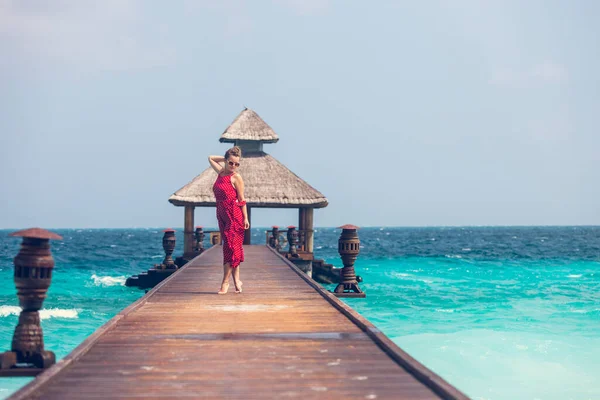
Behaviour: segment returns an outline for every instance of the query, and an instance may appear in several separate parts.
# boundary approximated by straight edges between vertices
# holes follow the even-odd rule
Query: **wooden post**
[[[306,229],[305,226],[305,208],[299,208],[299,212],[298,229],[301,230]]]
[[[298,227],[299,247],[303,250],[305,250],[304,241],[299,239],[304,238],[304,232],[301,231],[305,229],[306,229],[306,216],[305,212],[307,210],[304,208],[299,208],[299,216]]]
[[[289,246],[289,250],[288,252],[290,256],[295,258],[299,257],[297,252],[298,236],[298,232],[294,226],[288,226],[287,229],[287,238]]]
[[[165,250],[165,257],[161,265],[160,264],[160,269],[177,269],[177,265],[175,263],[172,258],[172,254],[175,248],[176,242],[175,234],[175,230],[168,228],[163,231],[164,233],[162,241],[164,252]]]
[[[61,236],[40,228],[34,228],[11,233],[10,236],[23,237],[20,251],[14,259],[14,280],[20,305],[22,309],[13,337],[11,351],[0,353],[0,376],[34,376],[55,364],[55,353],[45,350],[39,313],[51,282],[54,263],[49,244],[49,239],[62,240]]]
[[[269,245],[279,251],[281,249],[281,245],[279,242],[279,227],[277,226],[273,226],[272,229],[272,235],[269,239]]]
[[[360,240],[357,233],[358,227],[353,225],[348,224],[340,227],[342,232],[338,241],[338,251],[341,257],[344,266],[341,272],[341,281],[334,290],[334,294],[338,297],[358,297],[362,298],[366,297],[365,293],[359,288],[355,272],[354,264],[360,251]]]
[[[252,227],[251,218],[251,207],[247,205],[246,204],[247,209],[248,219],[250,223],[250,229],[246,230],[245,229],[244,238],[244,243],[242,244],[249,245],[251,244],[251,225]]]
[[[314,227],[313,216],[314,212],[314,208],[305,208],[305,228],[309,231],[306,235],[306,251],[313,254],[314,240],[314,232],[313,234]]]
[[[221,245],[221,241],[222,241],[220,232],[218,231],[214,232],[210,232],[210,242],[212,246]]]
[[[195,206],[185,206],[184,229],[184,258],[193,258],[194,254],[194,214]]]
[[[202,226],[197,226],[195,230],[195,239],[194,254],[197,255],[201,254],[204,250],[204,245],[203,243],[205,235]]]

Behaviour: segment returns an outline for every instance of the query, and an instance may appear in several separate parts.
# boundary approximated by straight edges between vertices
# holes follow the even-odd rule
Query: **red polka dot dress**
[[[244,228],[244,218],[242,208],[245,202],[238,202],[237,197],[237,192],[231,181],[232,174],[222,176],[219,174],[213,186],[213,191],[216,198],[216,213],[220,231],[223,242],[223,264],[229,263],[231,267],[236,268],[244,259],[244,253],[243,246],[245,229]]]

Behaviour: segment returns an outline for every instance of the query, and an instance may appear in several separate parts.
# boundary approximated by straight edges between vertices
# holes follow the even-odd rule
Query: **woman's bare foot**
[[[221,288],[218,292],[217,294],[222,295],[227,293],[228,292],[229,284],[228,282],[224,282],[226,283],[222,283]]]
[[[242,293],[242,287],[243,283],[240,279],[240,281],[236,282],[236,288],[235,293]]]

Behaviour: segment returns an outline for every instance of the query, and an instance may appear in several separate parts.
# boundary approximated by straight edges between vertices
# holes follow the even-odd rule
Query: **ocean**
[[[500,400],[537,399],[600,399],[600,253],[600,227],[447,227],[415,228],[373,227],[359,229],[361,252],[356,263],[356,272],[364,279],[360,286],[367,294],[366,299],[344,299],[347,303],[379,328],[398,345],[439,375],[474,399]],[[58,229],[63,241],[52,241],[52,250],[56,265],[51,286],[41,314],[46,348],[62,358],[111,317],[143,295],[145,291],[124,286],[126,277],[146,270],[163,259],[162,228],[143,229]],[[21,239],[8,237],[9,230],[0,230],[0,351],[9,350],[20,310],[13,281],[13,258],[18,252]],[[315,255],[337,266],[342,266],[337,250],[338,228],[315,228]],[[0,399],[6,398],[32,378],[0,378]],[[253,243],[264,243],[265,228],[253,228]],[[182,232],[178,229],[175,255],[182,254]]]

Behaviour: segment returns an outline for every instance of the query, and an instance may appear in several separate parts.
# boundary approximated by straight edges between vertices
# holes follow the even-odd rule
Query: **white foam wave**
[[[44,309],[40,310],[40,319],[59,318],[78,318],[78,311],[75,309],[61,309],[54,308],[50,309]]]
[[[96,286],[124,286],[126,281],[126,277],[124,276],[113,277],[111,276],[98,276],[94,273],[91,277],[91,278],[94,282],[95,287]]]
[[[67,309],[52,308],[48,309],[43,309],[39,311],[40,317],[41,319],[58,318],[78,318],[78,311],[75,309]],[[0,307],[0,317],[6,317],[12,315],[19,315],[22,309],[18,306],[8,306],[4,305]]]
[[[449,254],[445,255],[446,258],[451,258],[460,259],[463,257],[460,255],[447,255]]]
[[[582,274],[571,274],[566,277],[570,278],[578,278],[582,277]]]
[[[449,313],[453,313],[456,311],[453,309],[436,309],[436,312]]]
[[[12,306],[2,305],[4,306],[0,306],[0,317],[5,317],[11,315],[17,315],[21,312],[21,308],[17,306]]]

